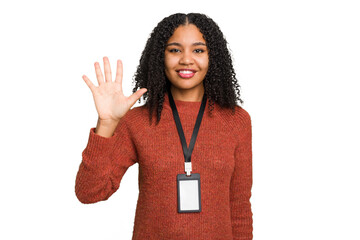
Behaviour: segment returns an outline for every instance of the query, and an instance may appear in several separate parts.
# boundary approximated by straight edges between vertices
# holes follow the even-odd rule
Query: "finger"
[[[97,79],[99,86],[104,82],[103,75],[101,71],[100,64],[97,62],[95,62],[95,70]]]
[[[131,105],[132,107],[135,103],[147,90],[146,88],[141,88],[143,89],[140,89],[129,97]]]
[[[104,67],[105,77],[106,82],[112,82],[111,68],[110,66],[109,59],[106,57],[103,58],[104,63]]]
[[[90,80],[87,76],[83,75],[82,77],[85,82],[92,92],[94,92],[96,88],[96,87]]]
[[[115,82],[121,83],[119,84],[122,86],[123,70],[123,65],[121,60],[118,60],[117,63],[117,69]]]

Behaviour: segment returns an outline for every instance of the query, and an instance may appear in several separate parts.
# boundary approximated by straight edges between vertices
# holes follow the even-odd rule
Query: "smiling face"
[[[165,73],[167,77],[172,84],[172,89],[178,92],[191,91],[191,94],[198,96],[202,95],[204,90],[203,85],[203,81],[208,70],[209,59],[207,46],[202,34],[194,24],[190,24],[186,25],[181,25],[177,28],[175,30],[172,36],[168,40],[165,50]],[[181,96],[186,94],[180,93]],[[189,95],[187,92],[186,95]]]

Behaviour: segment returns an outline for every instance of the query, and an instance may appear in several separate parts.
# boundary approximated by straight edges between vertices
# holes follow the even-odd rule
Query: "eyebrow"
[[[181,44],[176,42],[171,42],[173,43],[166,44],[166,46],[165,47],[174,45],[175,46],[183,46]],[[202,42],[196,42],[191,45],[196,46],[197,46],[201,45],[206,46],[206,44]]]

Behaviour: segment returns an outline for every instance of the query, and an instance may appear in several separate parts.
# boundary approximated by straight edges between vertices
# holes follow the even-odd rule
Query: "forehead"
[[[168,43],[175,42],[177,42],[184,45],[188,44],[192,44],[195,42],[201,42],[206,43],[203,37],[203,35],[199,30],[194,24],[189,24],[187,25],[181,25],[177,28],[175,30],[172,36],[169,38]]]

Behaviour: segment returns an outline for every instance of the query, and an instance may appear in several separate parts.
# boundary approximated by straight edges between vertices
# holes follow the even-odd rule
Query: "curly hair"
[[[209,64],[208,71],[203,81],[205,94],[209,100],[208,110],[210,111],[210,116],[216,102],[220,107],[232,109],[234,114],[238,99],[242,105],[243,101],[240,97],[240,87],[237,81],[235,72],[233,68],[231,55],[227,46],[227,42],[218,25],[210,18],[204,14],[196,13],[182,14],[184,13],[177,13],[164,18],[153,30],[149,37],[142,53],[136,73],[134,75],[133,80],[136,84],[132,91],[134,93],[140,88],[145,88],[148,90],[142,96],[146,101],[144,106],[149,110],[149,117],[151,124],[153,112],[156,109],[157,117],[156,125],[160,121],[163,105],[165,93],[170,89],[171,84],[165,74],[165,67],[164,59],[166,43],[177,27],[181,25],[194,24],[202,34],[206,43],[209,53]]]

